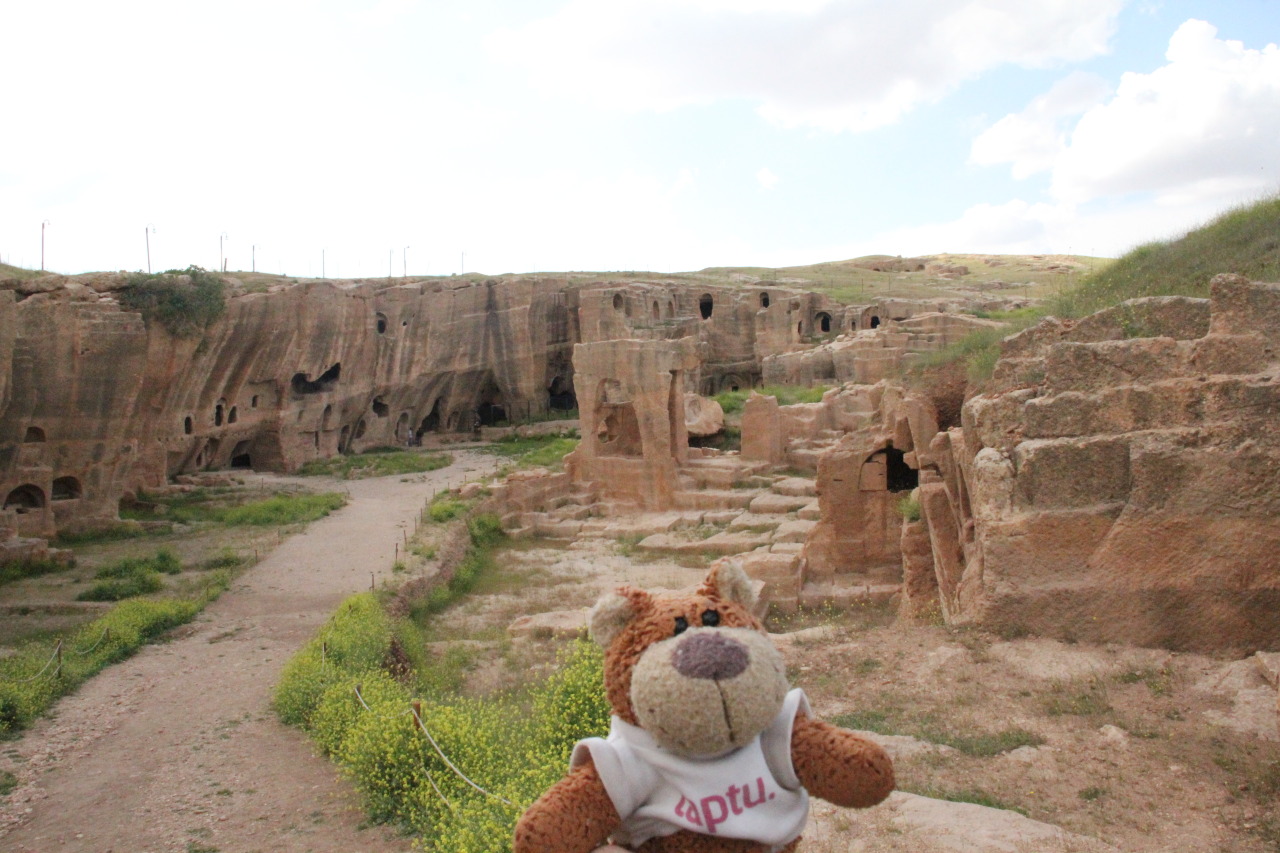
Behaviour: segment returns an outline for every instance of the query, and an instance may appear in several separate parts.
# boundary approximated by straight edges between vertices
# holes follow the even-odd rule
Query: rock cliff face
[[[5,495],[0,526],[27,535],[46,535],[78,525],[116,518],[120,497],[196,469],[236,467],[289,471],[314,458],[406,441],[430,432],[471,432],[475,427],[575,409],[573,346],[612,340],[686,341],[678,392],[746,387],[759,382],[762,357],[804,346],[807,338],[857,326],[863,310],[843,307],[818,294],[778,288],[732,288],[673,283],[591,284],[546,277],[456,281],[303,282],[247,294],[233,280],[225,314],[198,338],[176,337],[117,303],[116,294],[129,284],[124,274],[95,274],[0,282],[0,494]]]
[[[963,410],[963,429],[940,434],[930,449],[940,461],[940,478],[921,487],[925,521],[956,532],[933,540],[941,605],[950,617],[1008,629],[1093,640],[1118,640],[1186,649],[1280,648],[1280,428],[1280,285],[1254,283],[1229,275],[1214,279],[1209,300],[1162,298],[1130,302],[1070,326],[1050,321],[1008,340],[996,374],[1005,389],[970,400]]]
[[[225,315],[199,338],[176,338],[109,299],[64,288],[60,297],[0,301],[0,487],[10,528],[39,536],[76,522],[114,518],[121,494],[160,483],[173,474],[205,468],[239,467],[289,471],[310,459],[381,444],[404,444],[412,431],[461,430],[508,417],[526,417],[573,406],[571,348],[577,338],[575,292],[559,280],[515,280],[460,284],[418,283],[395,287],[347,283],[314,282],[230,298]]]
[[[835,424],[843,434],[820,454],[817,466],[821,519],[806,542],[807,578],[872,584],[902,578],[901,611],[912,616],[939,612],[950,624],[977,623],[998,631],[1198,650],[1280,649],[1280,372],[1280,287],[1222,275],[1213,281],[1211,299],[1160,298],[1135,300],[1072,324],[1050,319],[1004,342],[993,390],[964,404],[961,426],[939,432],[931,402],[887,384],[847,386],[823,400],[829,422],[842,410],[862,417]],[[747,430],[770,413],[766,405],[744,421],[744,452],[768,445]],[[918,501],[919,520],[900,518],[892,509],[910,491]]]

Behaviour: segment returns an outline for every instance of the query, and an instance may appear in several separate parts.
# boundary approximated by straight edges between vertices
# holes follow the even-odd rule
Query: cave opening
[[[388,416],[389,412],[389,407],[383,400],[382,396],[376,396],[372,402],[372,410],[377,417],[384,418]]]
[[[874,329],[881,325],[881,321],[879,316],[873,315],[870,319],[869,328]]]
[[[427,416],[421,421],[418,432],[419,436],[428,432],[435,432],[439,431],[441,423],[440,404],[440,399],[437,398]]]
[[[378,334],[385,334],[388,326],[388,321],[387,316],[381,313],[376,313],[376,329]]]
[[[294,374],[291,380],[291,386],[294,393],[299,395],[323,393],[331,390],[340,378],[341,365],[339,361],[326,370],[314,381],[310,380],[307,374],[301,372]]]
[[[699,308],[700,316],[705,320],[711,318],[714,305],[712,296],[709,294],[703,294],[699,300]]]
[[[578,407],[572,382],[568,380],[562,375],[557,375],[553,379],[548,389],[548,408],[557,411],[570,411]]]
[[[51,486],[51,496],[53,501],[73,500],[82,497],[82,488],[79,480],[72,476],[63,476],[53,480]]]
[[[919,484],[919,472],[908,465],[905,461],[905,456],[904,452],[890,446],[883,451],[887,468],[886,474],[888,492],[906,492],[915,489]]]
[[[45,494],[39,487],[32,484],[24,484],[13,489],[6,498],[3,506],[4,510],[13,510],[20,514],[43,508],[45,504]]]
[[[46,435],[42,428],[35,426],[29,426],[26,431],[23,439],[24,443],[41,443],[46,441]]]
[[[230,467],[234,469],[252,469],[252,461],[250,452],[250,441],[244,440],[237,443],[232,451],[230,462]]]
[[[832,320],[831,315],[825,312],[820,312],[815,317],[821,332],[826,333],[831,331]]]
[[[770,297],[767,291],[759,293],[759,303],[761,308],[768,308],[770,304]]]

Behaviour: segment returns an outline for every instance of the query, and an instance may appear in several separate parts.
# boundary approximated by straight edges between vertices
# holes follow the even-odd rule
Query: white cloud
[[[1106,81],[1095,75],[1083,72],[1074,72],[1054,85],[1046,94],[1037,97],[1020,113],[1006,115],[977,137],[972,144],[970,161],[980,165],[1010,163],[1013,176],[1020,179],[1051,168],[1067,146],[1068,120],[1075,118],[1100,102],[1112,92]]]
[[[493,56],[526,68],[532,80],[550,95],[566,95],[622,110],[663,110],[726,99],[741,99],[756,104],[761,115],[777,125],[860,131],[891,124],[916,107],[940,99],[964,81],[1001,66],[1043,67],[1090,58],[1106,51],[1123,0],[967,0],[944,8],[932,0],[900,0],[892,5],[870,0],[809,0],[803,3],[757,0],[747,5],[719,0],[573,0],[555,14],[516,30],[501,30],[488,40]]]
[[[1274,43],[1260,49],[1246,49],[1241,42],[1217,39],[1217,29],[1204,21],[1188,20],[1172,36],[1166,56],[1168,63],[1149,73],[1125,73],[1111,98],[1089,105],[1090,85],[1074,86],[1070,77],[1019,113],[1006,116],[973,141],[971,160],[981,164],[1010,163],[1015,178],[1051,169],[1053,197],[1073,204],[1138,192],[1154,195],[1158,203],[1174,207],[1202,202],[1218,205],[1272,188],[1280,178],[1280,51]],[[1074,111],[1083,113],[1069,132],[1062,121]]]
[[[756,174],[756,178],[761,187],[767,190],[773,189],[780,180],[779,176],[766,167],[762,167]]]

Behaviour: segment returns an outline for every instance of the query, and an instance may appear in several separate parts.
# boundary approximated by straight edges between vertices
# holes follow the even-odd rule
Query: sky
[[[1280,191],[1280,3],[1275,0],[556,0],[224,0],[220,3],[44,0],[7,6],[0,83],[0,261],[65,273],[198,266],[330,278],[583,270],[687,271],[713,266],[789,266],[875,254],[1056,253],[1115,256],[1148,240],[1176,237],[1224,210]]]

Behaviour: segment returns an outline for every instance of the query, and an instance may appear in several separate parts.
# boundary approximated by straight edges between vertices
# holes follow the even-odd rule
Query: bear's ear
[[[629,587],[622,587],[615,592],[607,593],[598,600],[592,608],[588,617],[589,632],[592,639],[603,648],[607,648],[629,623],[638,616],[651,600],[649,593]]]
[[[724,563],[711,569],[699,590],[699,594],[715,597],[727,602],[734,602],[743,606],[748,612],[752,612],[758,601],[751,581],[743,569],[735,563]]]

